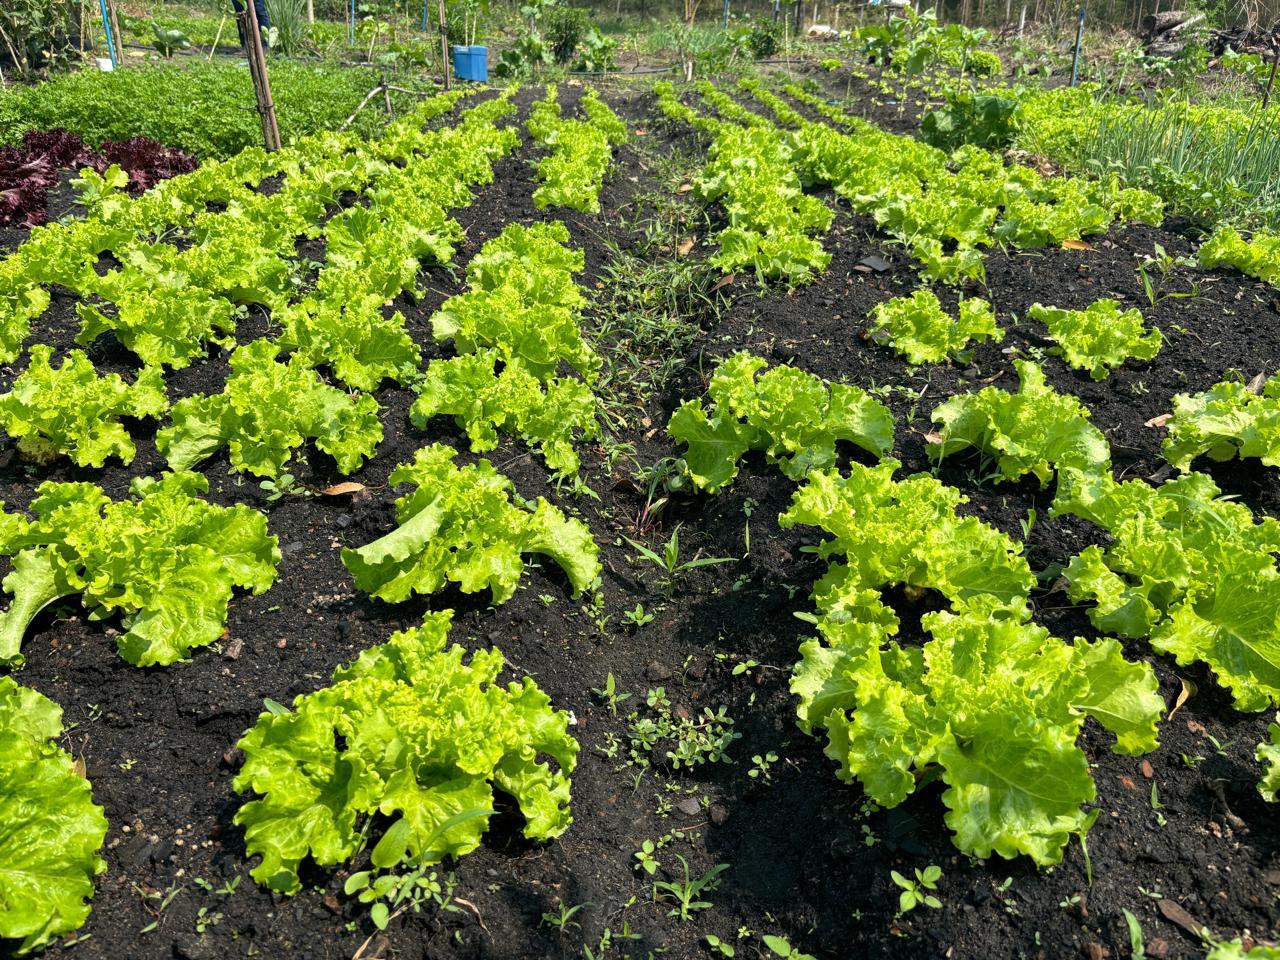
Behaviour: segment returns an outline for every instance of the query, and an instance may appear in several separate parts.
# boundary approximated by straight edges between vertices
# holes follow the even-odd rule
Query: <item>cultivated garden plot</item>
[[[1236,957],[1277,934],[1277,832],[1269,729],[1280,697],[1280,525],[1277,296],[1223,234],[1211,267],[1162,222],[1159,198],[1112,180],[1056,179],[972,146],[950,155],[843,111],[820,80],[591,88],[576,81],[438,95],[372,137],[318,134],[273,156],[251,149],[128,198],[105,178],[85,219],[34,233],[0,262],[5,612],[0,618],[0,783],[31,801],[0,809],[0,849],[23,851],[22,878],[0,880],[0,930],[7,948],[92,957],[1108,957]]]

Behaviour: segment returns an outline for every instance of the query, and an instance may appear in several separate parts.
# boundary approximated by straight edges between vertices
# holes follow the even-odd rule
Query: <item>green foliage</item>
[[[428,614],[420,627],[398,632],[386,642],[363,652],[352,665],[335,670],[331,685],[294,699],[293,709],[264,712],[238,744],[246,759],[232,786],[239,792],[258,794],[239,809],[233,821],[244,828],[247,854],[263,858],[250,873],[261,885],[290,895],[302,888],[297,869],[306,857],[323,867],[350,861],[362,846],[370,819],[379,813],[392,821],[370,852],[373,867],[422,866],[465,855],[478,846],[493,812],[495,788],[512,797],[525,819],[524,836],[540,841],[561,835],[569,826],[570,779],[579,747],[567,731],[569,716],[552,708],[549,699],[530,678],[504,687],[496,683],[505,663],[497,649],[468,653],[457,645],[446,647],[452,611]],[[555,770],[539,756],[551,757],[558,766]]]
[[[895,460],[870,468],[852,464],[847,478],[826,470],[813,473],[778,522],[784,529],[804,523],[833,535],[817,549],[822,557],[843,556],[814,587],[820,638],[806,641],[792,679],[802,730],[826,729],[828,755],[838,763],[842,780],[858,779],[875,803],[896,807],[935,771],[945,783],[946,821],[960,850],[977,857],[1027,855],[1043,866],[1058,863],[1070,835],[1086,833],[1098,814],[1080,809],[1097,796],[1085,754],[1076,745],[1086,714],[1117,734],[1117,752],[1140,753],[1156,747],[1156,722],[1164,708],[1149,666],[1125,662],[1116,641],[1064,643],[1031,622],[1026,598],[1034,579],[1015,542],[977,519],[955,514],[966,498],[925,474],[894,482]],[[880,599],[882,589],[904,585],[908,599],[929,588],[943,594],[951,609],[924,615],[922,625],[931,636],[922,647],[898,643],[899,617]]]
[[[225,446],[229,448],[231,470],[271,478],[279,477],[290,457],[308,440],[313,440],[318,450],[333,456],[341,473],[350,474],[375,453],[383,434],[376,400],[369,395],[351,394],[327,384],[298,357],[283,363],[278,361],[279,346],[260,339],[237,349],[230,358],[231,371],[222,394],[199,394],[177,401],[171,412],[172,425],[157,432],[156,445],[173,470],[189,470]]]
[[[530,134],[550,152],[538,162],[536,176],[540,183],[532,196],[539,209],[556,205],[595,214],[600,211],[599,194],[603,180],[612,162],[613,147],[627,140],[626,127],[592,88],[583,93],[581,106],[588,119],[584,121],[560,118],[555,84],[547,84],[547,97],[532,110],[528,126]]]
[[[733,481],[738,471],[738,462],[748,450],[762,450],[791,480],[800,481],[812,470],[830,467],[836,462],[836,441],[849,441],[877,456],[886,455],[893,443],[894,419],[885,406],[854,385],[829,383],[795,368],[780,365],[766,371],[768,361],[741,351],[722,362],[712,376],[708,391],[712,402],[709,410],[698,400],[686,401],[672,416],[667,429],[671,438],[688,446],[683,458],[695,487],[715,494]]]
[[[1185,471],[1197,457],[1205,455],[1216,461],[1229,460],[1236,456],[1242,458],[1258,458],[1267,466],[1280,466],[1280,374],[1267,379],[1260,393],[1254,393],[1244,384],[1235,380],[1222,381],[1207,391],[1196,395],[1178,394],[1173,398],[1173,416],[1166,422],[1169,432],[1163,443],[1164,457],[1177,469]]]
[[[590,15],[584,10],[568,6],[553,6],[542,16],[541,23],[545,40],[549,44],[554,62],[561,65],[568,64],[573,58],[591,25]]]
[[[495,606],[512,598],[525,566],[521,554],[536,553],[552,559],[563,568],[576,595],[593,587],[599,576],[598,548],[586,524],[570,518],[541,497],[529,509],[515,502],[515,486],[486,460],[459,468],[453,462],[456,452],[446,445],[436,444],[418,450],[413,462],[397,467],[388,478],[391,485],[410,483],[416,488],[396,501],[397,529],[361,549],[344,549],[341,557],[360,590],[391,603],[401,602],[413,594],[432,594],[448,581],[457,583],[464,594],[489,589]]]
[[[67,0],[8,0],[0,11],[0,33],[3,37],[7,71],[15,71],[24,78],[31,79],[70,67],[78,55],[72,40],[72,12],[75,6]]]
[[[583,266],[583,252],[566,246],[570,235],[562,222],[554,221],[526,226],[511,223],[467,264],[468,290],[448,299],[431,319],[436,339],[452,341],[460,356],[429,364],[410,414],[416,425],[424,427],[432,416],[451,413],[468,432],[473,452],[483,452],[496,446],[499,431],[515,434],[538,448],[554,472],[574,477],[580,468],[574,440],[598,436],[597,405],[590,388],[602,361],[582,337],[578,319],[587,300],[573,277]],[[558,377],[561,362],[575,369],[585,380]]]
[[[192,649],[212,643],[223,634],[234,586],[264,593],[275,580],[280,554],[275,537],[268,535],[265,516],[243,505],[227,508],[212,505],[195,495],[208,489],[207,479],[195,473],[169,473],[159,479],[135,478],[130,487],[132,499],[112,502],[95,484],[43,482],[31,504],[34,522],[15,514],[0,514],[0,553],[13,557],[12,570],[2,584],[14,600],[0,619],[0,663],[22,664],[21,643],[28,626],[43,609],[60,598],[80,594],[91,620],[101,620],[118,613],[125,616],[125,630],[115,638],[122,658],[137,666],[167,665],[187,657]]]
[[[91,912],[87,901],[94,893],[94,877],[106,870],[106,863],[97,855],[109,827],[100,807],[93,803],[90,785],[76,767],[75,758],[56,742],[65,735],[61,708],[38,692],[22,687],[9,677],[0,677],[0,798],[0,863],[0,939],[22,941],[14,946],[17,955],[27,954],[82,926]]]
[[[800,524],[819,528],[832,536],[818,547],[820,557],[844,556],[844,564],[833,563],[813,592],[824,612],[834,612],[866,599],[863,592],[900,584],[916,597],[923,589],[934,589],[953,602],[986,593],[1005,603],[1027,596],[1034,579],[1017,543],[975,517],[958,517],[955,508],[969,501],[960,492],[923,473],[896,482],[893,477],[900,463],[887,458],[874,467],[850,464],[847,478],[833,471],[815,471],[794,495],[791,508],[778,519],[784,530]],[[802,726],[816,724],[824,713],[803,707]]]
[[[144,135],[203,157],[227,157],[262,142],[261,126],[252,108],[254,96],[248,71],[231,63],[208,63],[196,60],[179,66],[156,65],[104,73],[85,71],[61,76],[45,84],[0,90],[0,142],[16,142],[26,130],[63,127],[80,134],[92,145]],[[336,130],[366,95],[371,82],[366,70],[276,60],[271,63],[271,81],[282,137],[287,143],[320,130]],[[379,110],[364,110],[351,127],[364,138],[375,134],[386,122],[386,115]],[[401,115],[416,103],[416,97],[395,92],[392,99]]]
[[[782,49],[784,37],[782,25],[770,18],[758,17],[751,23],[746,40],[747,46],[755,60],[765,60],[774,56]]]
[[[1209,269],[1226,266],[1273,285],[1280,285],[1280,234],[1267,231],[1256,231],[1248,242],[1232,227],[1224,225],[1218,228],[1201,246],[1198,253],[1200,265]]]
[[[0,423],[8,434],[18,440],[18,448],[23,457],[43,465],[65,454],[80,466],[101,467],[109,457],[115,456],[128,465],[137,451],[120,417],[152,418],[161,416],[169,406],[160,369],[144,367],[132,385],[116,374],[101,376],[83,351],[72,351],[56,369],[51,366],[52,347],[39,343],[31,348],[29,365],[14,382],[12,390],[0,397]]]
[[[710,262],[727,273],[750,268],[763,278],[780,278],[797,283],[825,269],[831,258],[812,235],[826,233],[834,214],[823,202],[804,193],[787,141],[768,125],[739,126],[727,124],[714,124],[714,138],[708,150],[710,161],[694,182],[695,195],[706,202],[719,201],[728,219],[728,225],[719,235],[720,250]]]
[[[1128,359],[1150,361],[1158,354],[1164,339],[1158,327],[1144,332],[1142,313],[1136,308],[1122,311],[1118,302],[1111,299],[1099,299],[1084,310],[1071,310],[1035,304],[1029,310],[1029,318],[1045,323],[1051,338],[1058,343],[1057,349],[1071,368],[1088,371],[1093,380],[1104,380],[1114,367],[1118,367]]]
[[[294,57],[305,52],[310,40],[310,24],[307,18],[307,8],[305,0],[266,0],[271,26],[267,31],[270,48],[285,57]]]
[[[1280,725],[1273,723],[1268,726],[1268,739],[1259,744],[1255,753],[1255,758],[1264,765],[1264,772],[1258,786],[1259,792],[1266,801],[1275,803],[1280,790]]]
[[[990,340],[1001,342],[1005,332],[996,325],[994,314],[988,302],[978,298],[960,299],[957,319],[953,319],[944,312],[935,294],[927,290],[918,290],[909,297],[893,298],[876,306],[870,315],[872,338],[878,340],[885,339],[912,364],[937,363],[962,356],[970,342]]]
[[[936,407],[931,419],[941,426],[941,439],[928,445],[928,454],[938,461],[970,447],[992,460],[1001,477],[1011,481],[1032,472],[1043,485],[1059,470],[1067,466],[1091,475],[1110,468],[1110,448],[1103,434],[1090,421],[1088,411],[1076,397],[1057,393],[1045,381],[1043,370],[1031,361],[1015,361],[1020,381],[1019,391],[1012,393],[989,386],[974,393],[956,395]]]
[[[1149,637],[1155,650],[1172,655],[1180,664],[1203,663],[1216,673],[1218,682],[1231,691],[1237,710],[1258,711],[1280,702],[1280,577],[1273,554],[1280,549],[1280,522],[1267,517],[1257,522],[1247,507],[1220,497],[1221,491],[1207,475],[1190,473],[1155,488],[1139,479],[1118,484],[1108,473],[1087,476],[1066,469],[1061,476],[1053,513],[1078,515],[1110,532],[1110,547],[1089,546],[1072,560],[1066,571],[1069,595],[1074,602],[1094,601],[1089,620],[1100,630],[1133,638]]]
[[[985,149],[999,150],[1007,146],[1015,132],[1012,121],[1017,101],[994,94],[976,94],[967,90],[948,94],[946,106],[923,115],[921,130],[926,143],[949,152],[965,144],[972,144]]]

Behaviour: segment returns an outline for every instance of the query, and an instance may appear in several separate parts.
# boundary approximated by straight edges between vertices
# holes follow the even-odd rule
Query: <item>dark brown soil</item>
[[[559,571],[532,568],[513,601],[493,611],[483,599],[449,593],[392,607],[358,595],[338,557],[341,546],[365,544],[393,527],[388,472],[429,441],[464,442],[446,419],[421,432],[408,423],[409,390],[380,389],[386,437],[375,460],[353,477],[369,491],[346,499],[289,497],[269,504],[254,482],[230,477],[224,457],[207,464],[213,502],[247,502],[267,512],[284,554],[276,587],[232,603],[227,640],[180,667],[139,671],[116,656],[108,624],[86,622],[73,603],[42,617],[28,635],[21,679],[59,702],[111,827],[93,914],[73,954],[82,958],[351,958],[374,933],[364,957],[582,957],[612,931],[611,957],[707,957],[707,933],[737,944],[738,956],[761,956],[760,934],[780,934],[819,958],[1128,956],[1125,908],[1143,924],[1150,956],[1202,957],[1203,947],[1156,912],[1158,897],[1170,898],[1218,935],[1276,934],[1279,829],[1255,788],[1260,769],[1251,756],[1269,717],[1236,715],[1204,671],[1181,671],[1134,643],[1129,656],[1152,661],[1171,708],[1185,678],[1198,690],[1163,728],[1161,748],[1145,759],[1115,757],[1097,727],[1085,732],[1103,813],[1089,837],[1092,883],[1078,843],[1058,869],[1038,873],[1028,861],[974,863],[956,852],[944,827],[936,783],[892,811],[869,810],[858,787],[839,784],[819,742],[798,732],[787,679],[808,626],[796,618],[822,565],[803,550],[813,532],[777,530],[794,486],[756,457],[723,496],[673,499],[651,530],[637,528],[647,502],[626,461],[602,476],[603,448],[588,456],[587,478],[600,501],[549,490],[545,469],[519,444],[506,442],[488,456],[528,496],[545,495],[588,521],[602,546],[606,624],[569,595]],[[343,872],[314,872],[298,897],[274,897],[250,881],[241,832],[230,822],[242,799],[231,790],[237,740],[270,698],[282,702],[326,684],[332,669],[432,609],[456,608],[455,639],[472,648],[494,644],[575,716],[583,753],[574,780],[574,825],[558,842],[536,847],[519,838],[517,816],[498,817],[481,848],[458,863],[451,908],[407,916],[377,935],[364,908],[342,895]],[[1079,394],[1115,447],[1118,471],[1144,477],[1160,469],[1159,431],[1142,426],[1180,391],[1207,388],[1233,367],[1248,375],[1280,368],[1280,329],[1274,292],[1232,274],[1176,270],[1173,289],[1198,281],[1200,297],[1146,303],[1134,262],[1158,242],[1175,255],[1190,249],[1178,235],[1139,227],[1116,231],[1087,251],[991,252],[987,295],[1010,333],[1004,345],[979,348],[969,369],[940,365],[914,370],[862,337],[869,308],[917,285],[907,259],[846,210],[825,240],[834,262],[819,280],[791,293],[735,279],[719,322],[689,349],[681,370],[620,435],[642,466],[677,452],[660,429],[679,400],[700,394],[715,358],[741,348],[863,386],[898,385],[886,399],[898,418],[896,453],[907,472],[930,468],[922,449],[934,404],[985,382],[1013,385],[1010,349],[1044,348],[1043,330],[1021,318],[1033,301],[1078,308],[1105,294],[1138,306],[1169,338],[1160,357],[1096,384],[1049,356],[1042,362],[1054,386]],[[651,100],[624,90],[608,98],[643,136],[621,150],[598,217],[537,210],[530,200],[532,147],[498,164],[496,182],[456,215],[467,231],[458,266],[507,223],[563,218],[586,253],[585,289],[594,289],[609,263],[609,241],[640,250],[644,202],[657,158],[685,143],[650,115]],[[686,771],[623,769],[628,714],[658,685],[689,712],[725,705],[740,735],[727,762]],[[956,462],[941,473],[971,497],[971,509],[1016,538],[1031,506],[1040,512],[1026,547],[1034,568],[1062,562],[1100,535],[1082,523],[1047,519],[1049,493],[1032,484],[980,485],[970,463]],[[686,836],[656,853],[665,878],[679,876],[678,852],[695,875],[728,864],[712,906],[685,923],[670,917],[632,856],[642,843],[680,831]],[[161,470],[149,428],[138,427],[139,456],[129,468],[29,470],[8,448],[0,456],[0,500],[22,510],[41,479],[91,479],[121,497],[131,477]],[[667,590],[620,537],[662,543],[679,523],[683,552],[736,558],[683,575]],[[461,287],[460,270],[429,269],[422,302],[398,304],[427,357],[439,354],[426,325],[434,308]],[[1224,488],[1257,511],[1277,513],[1277,474],[1248,463],[1214,470]],[[940,910],[921,908],[899,919],[890,871],[941,866]],[[1036,596],[1037,619],[1063,636],[1091,635],[1087,618],[1061,592]],[[220,389],[227,361],[223,353],[169,378],[173,397]],[[67,347],[76,327],[71,301],[57,299],[38,337]],[[630,697],[615,717],[593,692],[611,672]],[[298,477],[320,486],[336,477],[331,461],[313,452]],[[559,906],[583,905],[563,934],[540,920]],[[97,356],[104,369],[128,369],[130,355],[104,342]],[[777,753],[768,779],[748,777],[754,754]],[[643,627],[624,627],[621,614],[641,603],[655,618]],[[875,252],[891,264],[884,274],[861,272],[858,261]],[[267,332],[261,316],[243,324],[242,341]],[[151,892],[179,891],[159,916]],[[197,878],[218,887],[240,878],[230,896],[207,891]],[[221,920],[196,932],[201,907]],[[618,757],[604,756],[612,736],[625,743]],[[524,116],[538,89],[517,96]]]

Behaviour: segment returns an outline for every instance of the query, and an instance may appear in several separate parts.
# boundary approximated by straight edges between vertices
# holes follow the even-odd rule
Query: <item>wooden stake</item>
[[[220,40],[226,20],[224,15],[221,20],[212,45],[207,58],[209,62],[211,62]]]
[[[443,78],[445,91],[449,91],[451,87],[451,74],[448,43],[445,0],[438,0],[438,15],[442,60]]]
[[[246,39],[247,57],[262,125],[265,147],[270,153],[279,150],[281,145],[274,104],[271,93],[260,29],[256,14],[255,0],[245,0],[243,10],[239,13]]]

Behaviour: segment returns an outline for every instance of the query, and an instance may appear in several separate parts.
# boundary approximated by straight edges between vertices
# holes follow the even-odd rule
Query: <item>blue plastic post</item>
[[[1078,84],[1078,71],[1081,52],[1086,11],[1083,6],[1079,9],[1078,20],[1078,27],[1074,54],[1073,58],[1071,86],[1074,87]]]
[[[723,22],[722,29],[727,31],[730,7],[730,0],[724,0],[723,15]]]
[[[99,0],[109,57],[111,61],[113,69],[119,67],[119,55],[116,44],[116,40],[111,29],[110,20],[106,4],[106,0]]]
[[[349,45],[354,46],[355,40],[355,29],[356,7],[355,0],[350,0],[349,38]]]
[[[428,6],[429,0],[423,0],[423,7],[421,23],[421,31],[425,33],[428,29]]]

